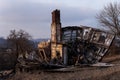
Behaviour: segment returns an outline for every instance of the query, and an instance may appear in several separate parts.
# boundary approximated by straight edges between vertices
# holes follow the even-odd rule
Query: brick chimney
[[[54,43],[60,43],[61,41],[61,28],[60,15],[60,10],[57,10],[57,9],[53,11],[52,14],[52,18],[51,31],[51,42]]]
[[[53,11],[52,14],[52,18],[51,31],[51,59],[53,59],[57,58],[58,53],[61,57],[62,55],[62,44],[60,44],[61,42],[61,28],[60,15],[60,10],[57,10],[57,9]]]

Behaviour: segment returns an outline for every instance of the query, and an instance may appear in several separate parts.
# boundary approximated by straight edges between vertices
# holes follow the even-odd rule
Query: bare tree
[[[111,3],[109,4],[103,8],[103,9],[97,16],[98,21],[102,24],[101,25],[105,27],[106,28],[110,29],[113,33],[119,37],[120,37],[120,5],[116,3]]]
[[[11,48],[14,49],[18,57],[18,54],[24,53],[27,51],[34,49],[33,48],[33,43],[31,41],[32,37],[26,32],[22,30],[17,31],[15,30],[11,30],[9,35],[7,39],[10,44]],[[23,55],[24,55],[25,54],[23,54]]]

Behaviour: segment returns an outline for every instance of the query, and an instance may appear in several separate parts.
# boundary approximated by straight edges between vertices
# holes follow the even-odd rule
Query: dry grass
[[[84,68],[83,70],[81,69],[80,71],[67,73],[54,73],[56,72],[52,73],[50,73],[44,72],[38,73],[34,72],[36,73],[15,73],[17,74],[10,79],[8,80],[102,80],[100,79],[105,80],[119,80],[120,76],[119,78],[120,72],[120,66],[117,66],[117,67],[101,68],[89,68],[91,69],[87,68],[86,71]]]
[[[11,78],[7,80],[120,80],[120,75],[119,77],[120,73],[120,66],[115,66],[113,67],[102,68],[100,67],[93,67],[79,68],[79,71],[66,73],[62,73],[54,72],[55,73],[48,72],[50,73],[46,72],[39,71],[28,73],[24,73],[26,72],[22,73],[18,72]],[[118,61],[117,61],[114,63],[120,64],[120,60]],[[113,57],[116,59],[118,59],[118,56],[117,58]]]

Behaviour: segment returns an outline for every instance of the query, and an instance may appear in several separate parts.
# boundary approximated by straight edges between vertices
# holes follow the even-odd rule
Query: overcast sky
[[[56,9],[60,9],[61,13],[61,17],[62,27],[76,25],[76,26],[83,25],[87,26],[98,27],[100,28],[98,23],[97,22],[96,17],[95,17],[97,13],[99,13],[100,9],[101,11],[103,7],[111,2],[120,2],[119,0],[0,0],[0,37],[7,37],[10,31],[11,30],[15,29],[16,30],[22,29],[29,33],[34,38],[50,38],[51,17],[51,12]]]

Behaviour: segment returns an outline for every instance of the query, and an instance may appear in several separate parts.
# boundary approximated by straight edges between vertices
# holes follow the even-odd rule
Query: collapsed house
[[[68,65],[89,64],[93,64],[98,62],[102,60],[102,59],[105,55],[109,49],[115,37],[116,36],[108,32],[98,29],[90,27],[84,26],[72,26],[62,27],[61,25],[60,16],[60,12],[59,10],[55,10],[52,12],[52,16],[51,33],[51,40],[48,42],[43,42],[39,44],[38,45],[38,52],[32,51],[32,52],[28,54],[26,52],[26,59],[22,58],[24,57],[13,58],[13,53],[5,52],[6,53],[1,53],[0,70],[7,69],[14,69],[8,73],[3,74],[6,71],[0,72],[0,78],[2,78],[7,76],[10,74],[15,72],[14,68],[19,69],[21,70],[19,71],[25,70],[29,70],[38,69],[42,67],[49,69],[54,68],[60,68],[64,67]],[[104,64],[104,66],[110,66],[112,65],[108,65]],[[101,64],[97,65],[98,66]],[[18,63],[19,61],[19,65]]]
[[[60,15],[60,11],[59,10],[55,10],[52,12],[52,16],[51,33],[51,63],[56,64],[70,65],[81,64],[91,64],[99,62],[104,56],[107,52],[115,36],[112,34],[108,32],[98,29],[85,26],[73,26],[61,27]]]

